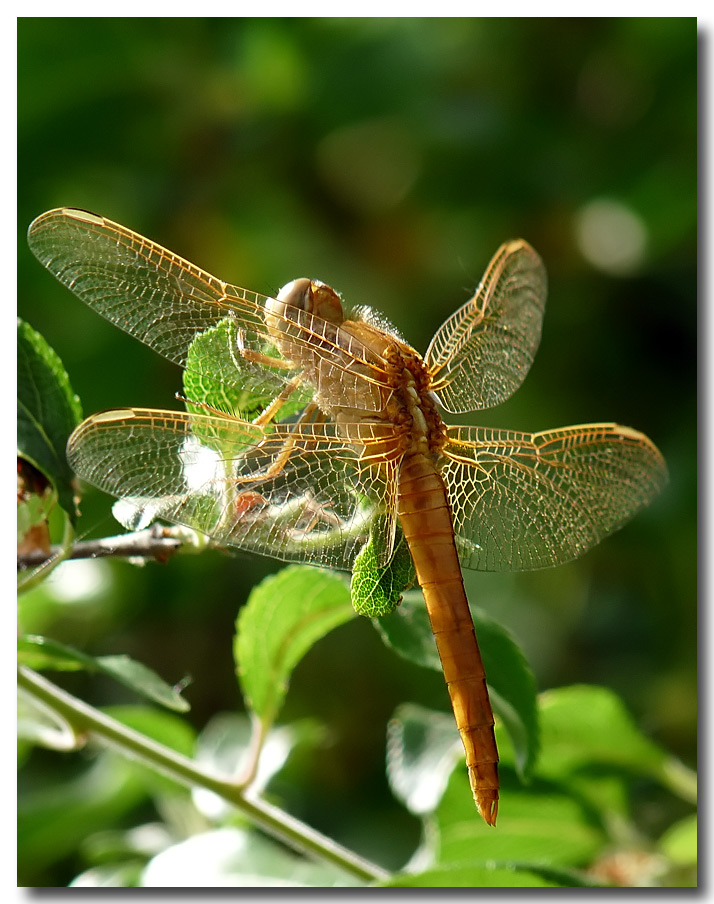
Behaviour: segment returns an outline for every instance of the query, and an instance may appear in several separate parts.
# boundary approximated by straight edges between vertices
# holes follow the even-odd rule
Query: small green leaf
[[[344,579],[333,573],[306,566],[289,566],[279,573],[266,579],[252,591],[246,605],[239,614],[234,649],[238,678],[249,706],[265,726],[273,722],[285,697],[291,673],[297,664],[314,643],[330,631],[354,617],[348,589]]]
[[[240,343],[236,321],[229,317],[195,337],[190,347],[183,376],[183,385],[189,411],[204,412],[205,406],[250,420],[266,408],[285,386],[285,371],[279,368],[272,368],[262,363],[253,363],[240,356]],[[280,409],[280,418],[284,419],[304,407],[309,400],[308,389],[298,387]],[[276,350],[267,344],[263,352],[268,358],[279,358]]]
[[[536,689],[533,675],[520,649],[508,631],[480,610],[472,607],[472,614],[491,694],[492,707],[507,729],[513,745],[516,769],[523,778],[532,772],[539,748],[539,734]],[[421,592],[406,593],[400,608],[374,623],[386,643],[407,659],[435,670],[441,670],[441,665]]]
[[[66,460],[65,449],[68,437],[82,418],[81,404],[72,389],[69,379],[60,359],[43,337],[22,320],[18,319],[17,330],[17,443],[18,455],[33,464],[56,488],[60,505],[74,521],[77,515],[72,484],[73,474]]]
[[[399,526],[393,555],[386,567],[379,564],[379,544],[376,533],[371,530],[369,539],[359,552],[354,562],[350,590],[353,606],[358,614],[372,618],[385,616],[391,612],[399,605],[405,588],[413,584],[415,579],[415,574],[412,558],[402,532]]]
[[[55,669],[64,671],[82,669],[92,672],[103,672],[139,694],[174,711],[185,712],[191,707],[174,687],[170,686],[144,665],[124,655],[93,657],[66,645],[34,635],[27,635],[18,639],[18,662],[36,669]]]
[[[98,669],[143,696],[169,709],[179,712],[185,712],[190,709],[190,705],[176,689],[162,680],[157,674],[142,663],[123,654],[112,656],[102,656],[95,659]]]

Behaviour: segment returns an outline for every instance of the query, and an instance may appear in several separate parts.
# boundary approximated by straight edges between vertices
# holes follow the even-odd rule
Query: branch
[[[18,686],[67,720],[77,733],[86,733],[118,749],[127,756],[140,759],[151,768],[189,787],[199,787],[212,791],[244,813],[250,820],[268,833],[302,853],[328,861],[360,879],[370,882],[383,880],[389,877],[387,872],[340,845],[276,807],[254,797],[230,780],[210,774],[197,766],[195,762],[118,722],[64,691],[26,666],[18,666]]]
[[[187,543],[187,530],[180,528],[170,528],[159,525],[154,525],[145,530],[97,540],[81,541],[74,544],[68,553],[62,546],[52,546],[48,555],[40,549],[17,557],[17,570],[43,565],[62,555],[63,559],[77,559],[107,557],[142,558],[165,562]]]

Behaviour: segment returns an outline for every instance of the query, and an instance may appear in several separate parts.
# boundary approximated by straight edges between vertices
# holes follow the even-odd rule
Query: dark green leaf
[[[472,614],[490,690],[493,709],[506,726],[512,741],[516,767],[521,777],[531,774],[539,749],[538,719],[535,680],[520,649],[508,631],[480,610],[472,607]],[[441,665],[421,592],[405,593],[401,606],[393,612],[374,623],[386,643],[407,659],[435,670],[441,670]]]
[[[18,659],[21,663],[37,669],[45,668],[49,669],[68,670],[85,669],[92,672],[103,672],[139,694],[174,711],[185,712],[190,708],[188,703],[175,688],[167,684],[150,669],[125,655],[94,657],[68,646],[42,637],[27,635],[18,639]]]
[[[134,764],[107,751],[92,760],[92,765],[70,779],[50,785],[40,784],[24,795],[18,810],[18,835],[22,840],[25,856],[39,870],[65,856],[76,855],[78,846],[91,834],[121,819],[146,799],[145,789]]]
[[[18,410],[17,441],[18,455],[33,464],[56,488],[60,505],[74,521],[77,515],[72,484],[73,474],[66,460],[65,449],[68,437],[82,418],[81,403],[71,387],[69,379],[60,359],[43,337],[22,320],[18,319],[17,332],[17,394]]]
[[[266,579],[252,591],[246,605],[239,614],[234,649],[238,677],[249,706],[266,726],[274,720],[286,694],[291,672],[314,643],[330,631],[355,616],[346,582],[336,574],[306,566],[289,566],[279,573]]]

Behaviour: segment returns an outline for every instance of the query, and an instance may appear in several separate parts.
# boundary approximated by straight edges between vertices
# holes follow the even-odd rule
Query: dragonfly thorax
[[[420,452],[437,457],[446,443],[446,427],[437,409],[435,399],[431,389],[431,377],[425,363],[419,354],[404,343],[396,342],[386,349],[384,355],[393,392],[385,414],[403,433],[407,439],[404,452]]]

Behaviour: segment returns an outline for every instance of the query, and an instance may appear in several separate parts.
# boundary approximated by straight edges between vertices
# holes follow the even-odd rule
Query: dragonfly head
[[[286,308],[291,307],[301,310],[334,324],[339,325],[343,322],[344,318],[340,297],[333,289],[321,281],[304,278],[300,278],[292,281],[283,286],[277,295],[276,299],[271,299],[269,307],[269,313],[278,315],[286,313]]]

